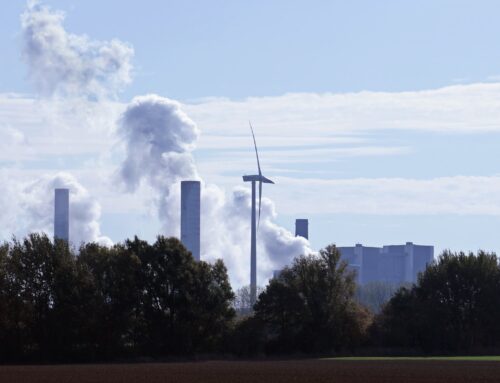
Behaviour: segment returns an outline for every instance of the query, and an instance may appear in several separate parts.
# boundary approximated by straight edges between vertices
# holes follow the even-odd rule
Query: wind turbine
[[[252,183],[251,231],[251,257],[250,288],[250,302],[253,307],[256,301],[257,282],[256,269],[257,264],[256,243],[256,233],[257,229],[256,214],[256,183],[259,182],[259,209],[258,207],[259,225],[260,223],[262,195],[262,187],[263,183],[275,184],[274,182],[262,175],[256,142],[254,132],[251,123],[249,122],[250,127],[254,143],[258,169],[258,175],[243,175],[243,181]]]

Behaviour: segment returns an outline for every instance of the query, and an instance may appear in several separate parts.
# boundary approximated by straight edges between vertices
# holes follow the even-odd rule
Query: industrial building
[[[54,239],[61,239],[69,242],[69,189],[58,188],[55,189],[54,208]]]
[[[296,219],[295,226],[295,236],[299,236],[308,239],[308,219]]]
[[[275,279],[279,278],[283,270],[282,269],[280,270],[273,270],[273,278]]]
[[[181,181],[181,241],[184,245],[192,254],[196,261],[200,261],[200,202],[201,188],[200,181]]]
[[[424,271],[427,265],[433,261],[434,257],[434,247],[430,246],[416,245],[409,241],[404,245],[390,245],[381,247],[366,247],[358,243],[353,247],[338,247],[341,253],[342,259],[346,261],[351,269],[357,272],[357,283],[361,285],[376,281],[385,282],[396,285],[404,283],[413,283],[417,281],[418,274]]]

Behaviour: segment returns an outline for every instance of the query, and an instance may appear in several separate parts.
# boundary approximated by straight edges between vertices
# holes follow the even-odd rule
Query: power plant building
[[[416,245],[408,241],[405,245],[388,245],[381,248],[377,247],[367,247],[357,244],[353,247],[339,247],[342,259],[348,263],[350,269],[356,271],[357,275],[357,283],[361,285],[376,281],[389,283],[394,285],[398,285],[404,283],[416,283],[419,273],[423,272],[428,264],[432,262],[434,258],[434,247],[430,246]]]
[[[308,239],[308,219],[296,219],[295,226],[295,236],[299,236]]]
[[[69,189],[58,188],[55,189],[54,210],[54,239],[61,239],[69,242]]]
[[[200,203],[201,187],[199,181],[181,181],[181,241],[184,245],[192,254],[196,261],[200,261]]]

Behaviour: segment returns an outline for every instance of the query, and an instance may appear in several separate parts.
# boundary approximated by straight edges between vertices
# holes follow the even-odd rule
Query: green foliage
[[[500,318],[500,274],[496,255],[483,252],[472,254],[444,252],[436,263],[429,266],[419,279],[418,284],[409,289],[403,288],[393,297],[376,322],[375,330],[382,344],[393,346],[422,348],[425,352],[472,352],[476,350],[498,347],[500,339],[498,325]]]
[[[241,317],[237,319],[224,348],[239,357],[258,356],[262,355],[266,352],[267,330],[267,326],[261,319],[251,315],[245,317]]]
[[[180,355],[217,350],[225,337],[235,314],[231,306],[234,297],[228,280],[226,268],[221,261],[210,264],[196,261],[177,239],[160,237],[151,245],[137,238],[109,248],[93,243],[82,245],[77,256],[65,241],[51,242],[46,235],[33,234],[21,241],[15,239],[9,244],[0,246],[0,361],[17,361],[24,360],[51,361],[104,359],[126,355],[142,354],[161,355]]]
[[[94,243],[84,244],[77,251],[61,240],[53,242],[45,235],[32,234],[22,240],[15,239],[0,246],[0,362],[34,361],[38,362],[98,360],[137,355],[187,355],[230,351],[237,355],[246,356],[270,353],[328,353],[349,352],[367,340],[369,325],[372,344],[377,346],[419,349],[429,353],[467,353],[495,350],[500,346],[500,271],[496,255],[483,252],[472,254],[446,252],[420,276],[416,285],[402,287],[383,305],[390,289],[385,286],[371,286],[371,302],[384,308],[374,321],[369,311],[357,303],[361,289],[356,290],[354,275],[340,259],[340,254],[335,246],[328,246],[318,254],[299,257],[261,292],[252,315],[235,317],[234,307],[245,306],[249,289],[240,289],[238,299],[233,294],[223,262],[197,262],[177,239],[159,236],[152,245],[137,238],[107,248]]]
[[[356,346],[361,340],[369,321],[369,314],[358,305],[353,298],[355,290],[354,274],[348,271],[346,263],[340,260],[340,253],[334,245],[330,245],[315,255],[297,257],[291,267],[285,269],[278,278],[272,280],[255,305],[255,317],[266,325],[267,350],[271,352],[323,352],[338,351]]]
[[[212,265],[202,262],[196,262],[177,239],[159,237],[152,247],[137,239],[125,243],[128,249],[137,253],[141,263],[141,306],[143,311],[142,348],[157,353],[188,353],[215,348],[228,327],[228,323],[234,315],[234,311],[231,307],[231,302],[234,297],[227,276],[227,271],[221,260]]]
[[[4,245],[0,245],[0,341],[6,340],[11,325],[9,322],[9,317],[8,312],[10,304],[10,296],[8,288],[8,283],[7,276],[8,278],[7,268],[8,252],[9,248],[7,244],[2,244]],[[4,352],[6,351],[0,347],[0,360],[5,358]]]
[[[4,276],[0,294],[3,304],[6,308],[3,315],[1,335],[3,348],[0,353],[4,358],[17,358],[23,356],[44,360],[60,359],[75,351],[72,347],[79,337],[78,327],[84,316],[83,311],[84,302],[80,298],[80,290],[84,289],[81,279],[81,271],[77,268],[74,256],[65,242],[59,240],[54,244],[44,235],[32,234],[22,241],[14,239],[10,245],[4,247],[2,258]]]
[[[120,353],[128,349],[133,349],[135,345],[135,328],[140,320],[139,299],[140,260],[133,252],[129,251],[123,246],[119,245],[109,248],[93,243],[81,245],[77,264],[88,272],[90,276],[91,292],[87,298],[92,307],[87,314],[87,326],[85,330],[87,347],[96,357],[107,358]]]

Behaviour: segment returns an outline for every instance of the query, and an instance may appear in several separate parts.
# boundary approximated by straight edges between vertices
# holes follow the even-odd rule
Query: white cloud
[[[16,233],[18,229],[22,224],[19,218],[20,207],[18,198],[20,191],[17,183],[13,182],[8,172],[2,169],[0,172],[0,212],[1,210],[0,219],[0,240],[8,240],[12,235]]]
[[[251,141],[246,123],[249,116],[253,119],[262,153],[269,166],[273,166],[273,160],[285,156],[305,161],[310,155],[322,150],[316,158],[329,161],[335,158],[374,155],[396,155],[408,153],[411,148],[406,145],[400,146],[382,145],[376,140],[378,130],[418,130],[457,133],[482,133],[490,131],[500,131],[500,84],[491,83],[454,86],[429,91],[392,93],[368,92],[341,94],[293,94],[276,97],[251,98],[241,101],[213,99],[203,103],[183,104],[182,108],[197,125],[202,133],[196,149],[202,151],[208,149],[212,151],[206,160],[219,163],[223,173],[232,170],[223,168],[245,159],[237,149],[245,149],[251,154]],[[0,126],[12,128],[24,135],[34,151],[30,155],[43,154],[66,155],[72,153],[98,154],[113,149],[117,144],[114,133],[115,121],[127,105],[107,102],[93,103],[69,100],[59,102],[47,100],[36,101],[32,99],[6,94],[0,96]],[[234,150],[229,158],[230,152],[221,152],[229,149]]]
[[[117,120],[125,105],[113,102],[103,101],[98,103],[75,99],[56,100],[52,99],[35,99],[13,95],[0,94],[0,145],[9,147],[10,153],[0,153],[0,159],[25,160],[42,160],[46,158],[85,155],[98,157],[104,155],[108,155],[117,141],[115,134]]]
[[[389,92],[326,93],[322,94],[308,93],[290,94],[274,97],[255,97],[237,101],[225,99],[210,99],[204,102],[184,105],[186,112],[196,121],[203,132],[233,137],[246,133],[246,121],[251,119],[255,128],[259,133],[259,139],[265,140],[266,136],[283,137],[285,145],[287,137],[304,137],[309,144],[315,139],[315,143],[322,144],[322,139],[329,138],[338,134],[348,135],[386,130],[407,130],[449,132],[461,133],[466,132],[500,131],[500,83],[477,83],[465,85],[457,85],[423,91]]]
[[[498,74],[494,75],[491,75],[487,77],[487,80],[493,82],[499,82],[500,80],[500,75]]]
[[[431,215],[435,214],[484,215],[500,215],[500,176],[455,176],[429,179],[385,178],[370,178],[336,179],[329,180],[321,179],[298,179],[279,177],[277,181],[281,187],[279,199],[277,199],[278,208],[286,209],[288,214],[340,214],[345,213],[379,215]],[[298,199],[301,203],[297,204]]]
[[[21,130],[13,128],[9,126],[0,126],[0,160],[7,161],[19,160],[19,157],[17,155],[22,149],[26,142],[25,135]]]
[[[23,56],[28,65],[30,76],[38,91],[43,95],[73,96],[95,98],[101,98],[114,95],[131,81],[131,72],[132,66],[130,62],[133,55],[133,50],[129,45],[117,40],[105,41],[91,41],[87,36],[68,33],[64,28],[63,24],[65,16],[63,12],[51,10],[48,6],[41,5],[37,2],[30,2],[21,17],[21,21],[23,32]]]

